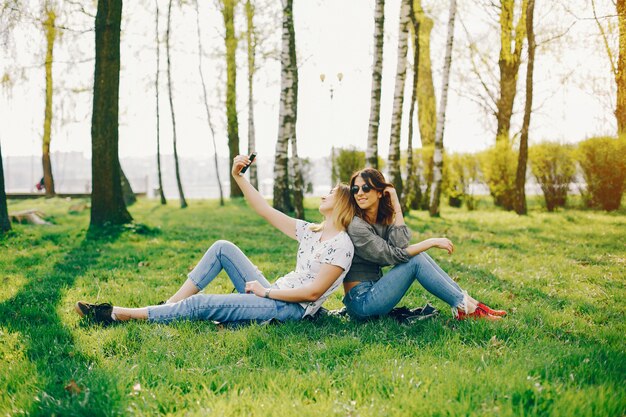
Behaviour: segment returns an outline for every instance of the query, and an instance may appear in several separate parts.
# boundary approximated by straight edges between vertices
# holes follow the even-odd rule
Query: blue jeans
[[[390,312],[406,293],[413,282],[417,280],[426,290],[447,303],[453,308],[460,307],[463,303],[465,293],[435,262],[428,254],[423,252],[411,258],[409,262],[396,265],[378,281],[365,281],[352,288],[345,296],[343,300],[349,314],[356,319],[366,319],[372,317],[384,315]]]
[[[281,321],[300,320],[304,314],[304,309],[300,304],[259,297],[253,294],[245,294],[245,282],[257,280],[265,287],[269,288],[270,284],[260,271],[243,253],[237,246],[227,241],[220,240],[214,243],[207,251],[196,267],[189,273],[188,278],[194,282],[200,291],[204,288],[218,275],[221,270],[225,270],[238,292],[237,294],[196,294],[176,303],[157,306],[148,307],[148,320],[164,323],[179,319],[200,320],[209,320],[221,322],[233,322],[248,321],[261,322],[273,319]]]

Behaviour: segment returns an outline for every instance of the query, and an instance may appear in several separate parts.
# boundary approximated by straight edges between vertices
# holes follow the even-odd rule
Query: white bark
[[[384,31],[384,0],[376,0],[374,19],[375,23],[374,28],[374,45],[371,94],[370,114],[367,146],[366,153],[366,162],[368,166],[378,169],[378,137],[380,117],[380,105],[383,59]]]
[[[411,0],[402,0],[400,8],[399,33],[398,36],[398,53],[395,84],[389,152],[389,167],[390,179],[398,191],[398,195],[402,195],[402,179],[400,169],[400,144],[403,102],[406,73],[406,59],[408,47],[408,26],[410,22]]]
[[[291,70],[292,62],[291,44],[290,40],[293,29],[292,0],[283,0],[282,44],[281,59],[281,90],[279,112],[279,119],[278,136],[276,146],[274,169],[274,182],[273,195],[274,199],[273,204],[275,208],[281,211],[286,212],[291,210],[289,187],[288,164],[288,148],[291,137],[295,135],[294,92],[294,85],[295,81]]]
[[[433,182],[431,188],[429,211],[431,216],[439,216],[439,207],[441,192],[443,165],[443,140],[445,121],[445,115],[451,66],[456,8],[456,0],[451,0],[450,5],[447,40],[443,71],[442,92],[437,122],[434,150],[434,155]]]

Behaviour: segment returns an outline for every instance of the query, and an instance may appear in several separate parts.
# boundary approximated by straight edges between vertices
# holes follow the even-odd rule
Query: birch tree
[[[440,202],[443,174],[443,141],[445,122],[445,116],[449,83],[449,79],[452,60],[452,55],[456,9],[456,0],[451,0],[450,5],[446,51],[443,70],[442,91],[439,112],[437,117],[436,134],[435,138],[433,162],[434,162],[433,177],[433,183],[431,187],[429,214],[432,216],[440,216]]]
[[[220,176],[215,136],[215,132],[212,121],[208,99],[206,84],[202,69],[202,58],[204,54],[201,40],[201,36],[198,1],[194,0],[194,4],[196,13],[196,21],[198,44],[198,52],[199,56],[198,63],[198,69],[201,81],[203,94],[204,104],[207,117],[207,122],[211,133],[213,148],[216,177],[220,198],[220,205],[224,206],[224,198]]]
[[[374,21],[374,45],[372,75],[372,81],[368,138],[366,154],[366,162],[368,166],[378,169],[378,136],[380,120],[380,106],[382,77],[383,59],[384,31],[384,0],[376,0],[375,4]]]
[[[176,178],[180,201],[181,208],[186,208],[188,205],[185,198],[180,173],[177,149],[177,137],[175,113],[173,99],[171,72],[170,45],[171,22],[172,0],[170,0],[168,4],[168,15],[166,35],[166,45],[167,67],[168,96],[169,100],[171,117],[173,136],[173,146]]]
[[[90,229],[111,225],[129,223],[132,219],[125,206],[122,193],[120,177],[120,167],[118,153],[119,76],[120,72],[120,32],[122,12],[122,0],[98,0],[95,28],[95,70],[91,134],[92,138],[92,188]]]
[[[526,76],[526,97],[522,128],[521,133],[517,168],[516,175],[516,198],[514,202],[516,214],[527,214],[527,209],[525,191],[525,185],[528,156],[528,141],[530,121],[532,111],[533,93],[533,83],[534,67],[535,49],[536,45],[535,41],[533,23],[534,6],[535,0],[529,0],[527,8],[526,27],[526,31],[528,43],[528,56]]]
[[[254,115],[254,96],[253,92],[254,76],[256,72],[256,57],[257,35],[254,23],[255,8],[251,0],[246,0],[245,8],[247,28],[246,32],[247,48],[248,78],[248,155],[256,150]],[[258,163],[254,163],[249,167],[250,175],[250,181],[253,186],[258,189],[258,182],[257,167]]]
[[[281,71],[281,88],[279,112],[279,124],[274,166],[273,207],[283,212],[289,212],[293,210],[290,197],[288,152],[289,142],[295,136],[297,112],[297,103],[293,100],[297,100],[297,73],[295,49],[295,34],[293,22],[293,0],[282,0],[283,13],[282,28]]]
[[[389,154],[389,170],[391,181],[397,189],[398,195],[402,195],[402,179],[400,167],[400,144],[404,90],[406,73],[406,60],[408,45],[408,28],[410,21],[410,0],[402,0],[400,6],[400,12],[398,38],[398,47],[396,73],[391,128]]]
[[[157,152],[157,168],[160,199],[160,203],[163,205],[167,204],[166,197],[165,199],[162,177],[160,143],[160,111],[159,90],[160,68],[160,44],[159,21],[159,9],[158,4],[159,0],[155,0],[155,30],[156,52],[156,72],[155,76],[156,114],[156,130]]]

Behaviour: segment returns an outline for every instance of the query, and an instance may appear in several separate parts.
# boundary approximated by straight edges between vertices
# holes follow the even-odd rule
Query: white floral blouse
[[[346,232],[341,232],[330,239],[320,242],[322,231],[315,232],[310,229],[310,223],[297,219],[296,228],[296,238],[300,242],[297,254],[297,262],[295,270],[280,278],[274,284],[275,288],[283,289],[298,288],[314,281],[323,264],[329,264],[341,267],[343,271],[339,277],[323,295],[317,301],[300,303],[305,310],[304,316],[315,314],[327,298],[339,287],[351,265],[354,252],[353,244]]]

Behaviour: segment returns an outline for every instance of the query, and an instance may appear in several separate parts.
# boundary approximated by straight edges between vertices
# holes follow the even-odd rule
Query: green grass
[[[442,234],[452,239],[457,249],[453,257],[431,249],[431,253],[472,296],[511,312],[502,322],[454,322],[447,307],[414,284],[402,304],[415,307],[431,300],[441,311],[440,317],[405,327],[387,319],[361,324],[330,316],[319,321],[228,330],[206,322],[181,322],[169,325],[134,323],[106,328],[82,324],[73,310],[75,300],[110,301],[127,306],[140,306],[160,301],[176,290],[209,245],[219,238],[237,243],[272,281],[294,267],[296,243],[278,234],[242,202],[230,202],[223,208],[213,201],[192,202],[187,210],[143,200],[130,209],[137,222],[146,225],[97,239],[86,237],[89,213],[68,214],[74,200],[10,201],[9,210],[37,207],[49,215],[55,224],[46,228],[18,224],[0,245],[0,415],[241,415],[460,416],[623,416],[626,412],[626,320],[626,212],[608,213],[572,209],[546,214],[535,201],[529,216],[521,217],[484,206],[479,212],[444,208],[443,219],[430,219],[424,212],[412,212],[407,221],[415,233],[414,241]],[[223,274],[209,289],[214,292],[231,292],[232,286]],[[314,201],[308,201],[307,217],[319,220]],[[326,307],[341,308],[341,293],[331,297]]]

